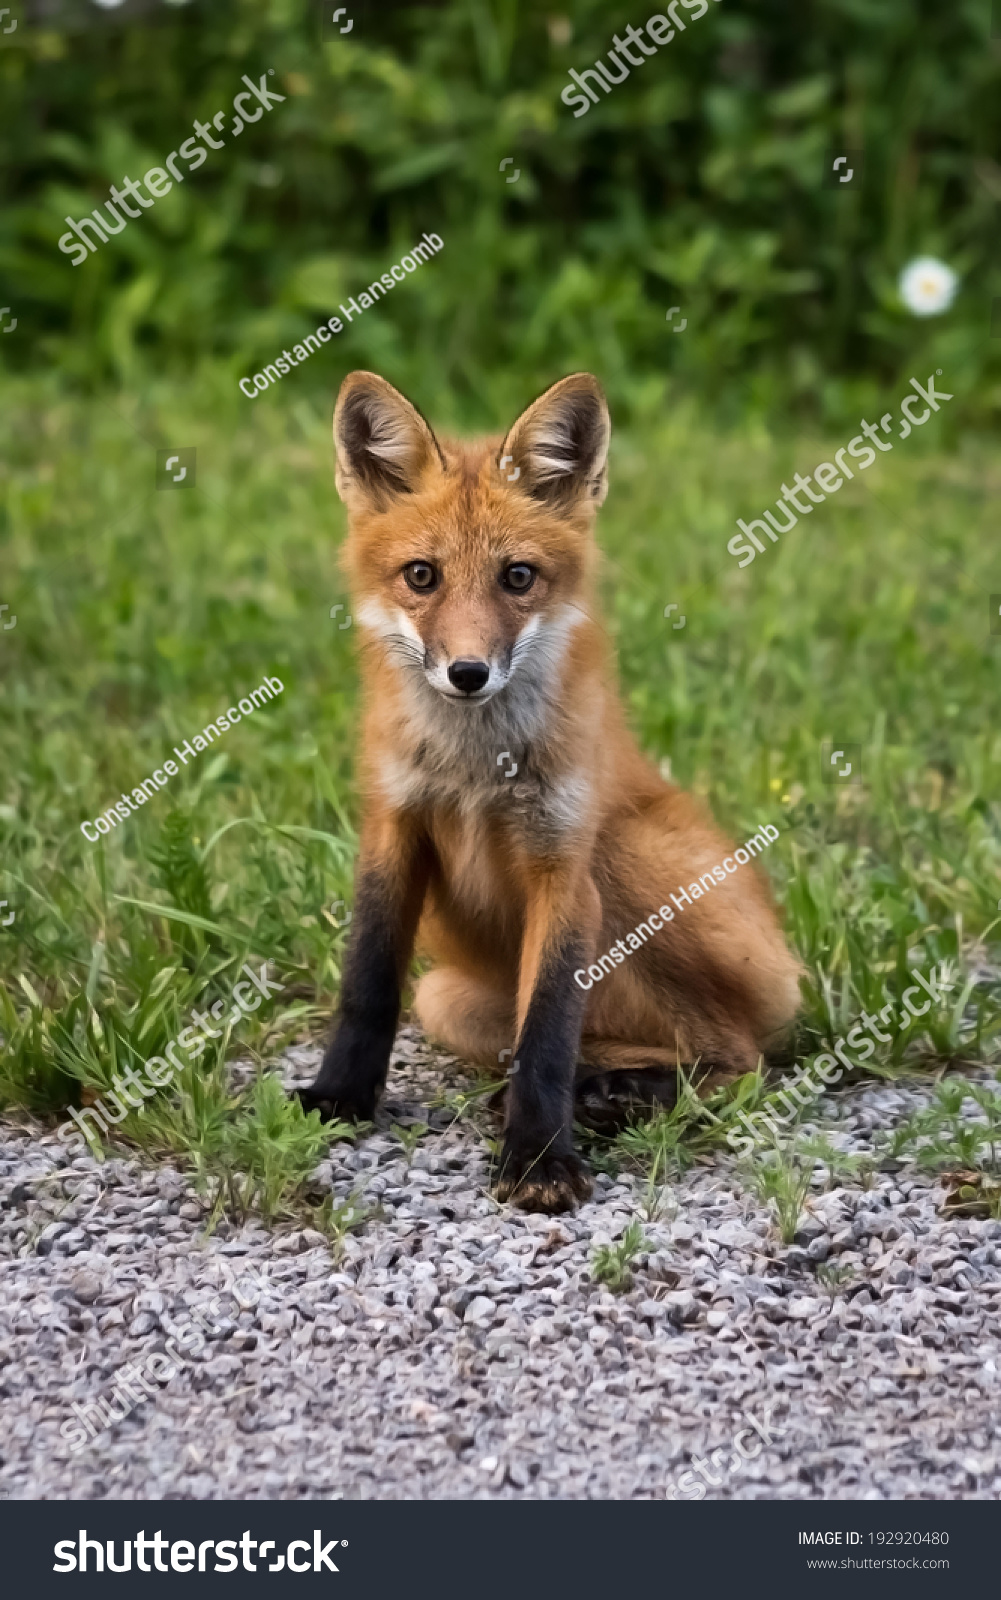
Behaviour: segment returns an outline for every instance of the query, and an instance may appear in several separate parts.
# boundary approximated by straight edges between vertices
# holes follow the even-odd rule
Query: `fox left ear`
[[[602,504],[607,493],[607,457],[610,435],[610,420],[606,400],[596,379],[589,373],[575,373],[555,383],[526,410],[509,431],[498,457],[498,466],[508,456],[519,471],[522,487],[534,498],[557,509],[572,510],[582,501],[596,508]]]
[[[421,413],[383,377],[363,370],[348,374],[341,386],[334,411],[333,430],[337,459],[335,481],[339,495],[351,509],[385,509],[395,496],[414,492],[426,469],[433,464],[446,471],[446,464],[436,437]]]

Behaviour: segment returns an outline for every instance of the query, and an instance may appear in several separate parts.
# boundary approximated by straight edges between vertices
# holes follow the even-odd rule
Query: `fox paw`
[[[515,1152],[506,1144],[501,1157],[499,1174],[493,1191],[499,1201],[508,1201],[525,1210],[554,1213],[574,1210],[578,1202],[588,1199],[592,1190],[591,1181],[581,1160],[574,1153],[557,1154],[549,1152],[534,1156]]]
[[[338,1091],[332,1086],[328,1088],[318,1079],[313,1085],[295,1090],[294,1097],[298,1099],[306,1113],[315,1110],[319,1112],[321,1121],[325,1123],[337,1119],[352,1122],[367,1122],[372,1120],[375,1108],[375,1097],[364,1103],[358,1098]]]
[[[632,1120],[649,1116],[659,1109],[670,1109],[676,1104],[678,1092],[678,1076],[676,1072],[653,1067],[644,1069],[601,1071],[578,1077],[575,1092],[575,1113],[579,1122],[588,1128],[605,1133],[613,1133],[627,1126]]]

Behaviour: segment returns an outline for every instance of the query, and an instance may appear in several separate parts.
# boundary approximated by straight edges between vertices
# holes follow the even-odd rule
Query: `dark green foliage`
[[[619,409],[656,406],[692,386],[735,403],[746,395],[843,414],[859,401],[858,377],[884,385],[916,367],[945,366],[963,405],[998,405],[998,351],[988,337],[991,295],[1001,295],[995,248],[1001,106],[987,0],[721,0],[580,119],[559,99],[570,69],[591,66],[626,24],[645,21],[629,0],[578,0],[564,11],[515,0],[356,5],[352,34],[320,45],[314,5],[304,0],[201,0],[179,9],[157,2],[98,15],[90,0],[65,1],[62,24],[26,26],[0,52],[3,200],[0,210],[0,280],[29,337],[3,342],[3,358],[62,362],[84,383],[103,370],[131,378],[150,364],[194,369],[209,352],[226,358],[234,385],[386,269],[427,229],[444,237],[444,251],[282,386],[330,390],[351,366],[373,367],[413,390],[420,403],[489,423],[573,366],[600,371]],[[90,212],[126,174],[140,178],[219,108],[229,109],[242,77],[272,68],[285,101],[219,151],[77,269],[55,246],[66,222]],[[946,258],[964,279],[950,314],[920,323],[896,302],[895,280],[908,259],[927,252]],[[864,146],[864,176],[847,191],[823,186],[833,150]],[[665,311],[680,303],[689,321],[683,336],[672,335]],[[522,175],[510,185],[498,168],[508,155]]]

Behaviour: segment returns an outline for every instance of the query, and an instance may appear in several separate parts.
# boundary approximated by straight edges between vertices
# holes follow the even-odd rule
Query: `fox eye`
[[[417,593],[426,593],[432,591],[437,587],[439,579],[437,571],[430,563],[418,560],[410,563],[403,569],[403,574],[409,587]]]
[[[536,572],[532,566],[524,563],[517,563],[506,568],[501,577],[502,586],[514,593],[525,593],[531,588],[535,580]]]

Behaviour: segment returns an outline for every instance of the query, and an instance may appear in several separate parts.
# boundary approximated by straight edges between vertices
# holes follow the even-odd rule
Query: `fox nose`
[[[478,659],[464,659],[460,658],[452,662],[448,668],[448,679],[454,687],[465,694],[474,694],[484,687],[488,680],[490,672],[489,663]]]

